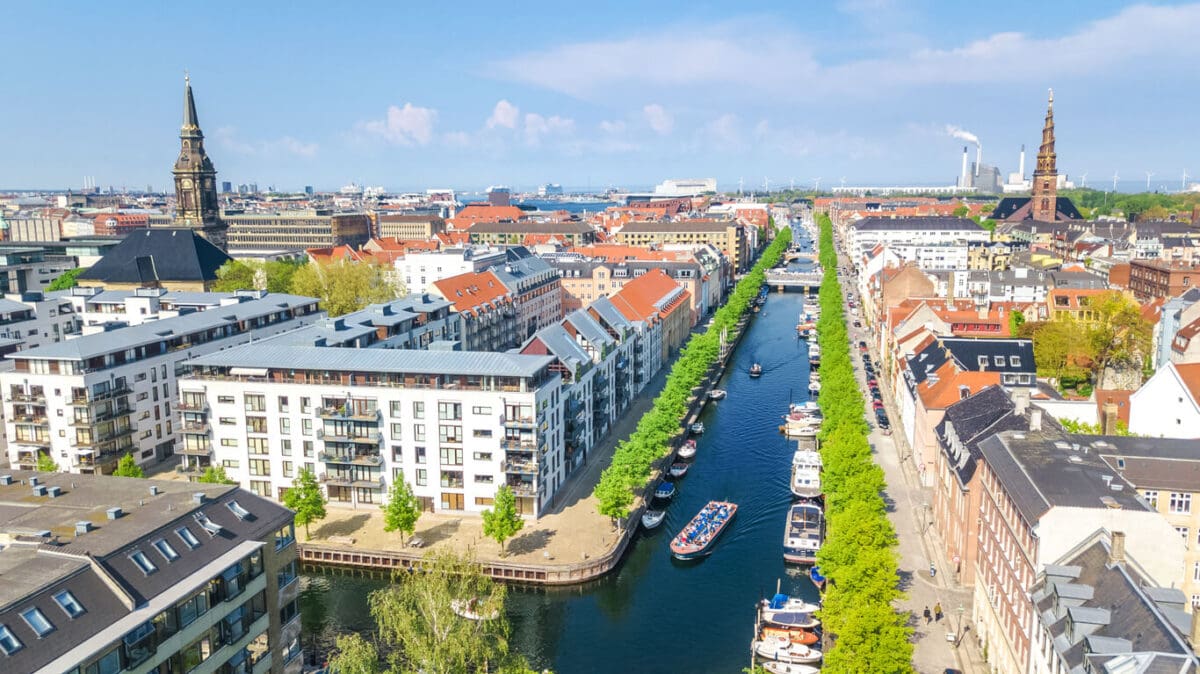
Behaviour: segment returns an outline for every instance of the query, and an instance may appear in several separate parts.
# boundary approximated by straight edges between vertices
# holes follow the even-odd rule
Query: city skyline
[[[1001,9],[941,7],[928,3],[905,8],[886,0],[852,0],[803,14],[768,2],[736,16],[704,6],[682,18],[681,6],[619,6],[584,17],[531,5],[532,22],[473,4],[457,15],[425,6],[400,13],[384,6],[328,15],[307,7],[285,16],[227,5],[198,17],[176,6],[107,15],[97,8],[80,8],[67,15],[45,7],[24,8],[30,25],[55,25],[56,41],[31,31],[12,36],[12,49],[27,56],[25,70],[0,73],[0,83],[27,101],[57,101],[37,106],[10,104],[0,114],[0,139],[11,158],[0,170],[0,186],[10,189],[75,188],[89,175],[102,187],[167,190],[179,124],[178,94],[185,69],[190,70],[218,180],[295,190],[309,184],[328,190],[352,181],[400,190],[445,185],[462,189],[503,183],[525,188],[551,181],[572,187],[645,186],[667,177],[715,175],[722,189],[788,184],[894,183],[952,184],[964,141],[949,131],[955,126],[981,139],[984,162],[1015,172],[1019,147],[1036,148],[1047,87],[1055,87],[1061,171],[1095,186],[1110,185],[1114,169],[1132,186],[1153,171],[1152,189],[1178,189],[1196,142],[1187,133],[1187,59],[1196,51],[1185,35],[1200,19],[1200,3],[1168,6],[1093,2],[1090,20],[1080,23],[1069,9],[1017,2]],[[45,72],[76,72],[70,86]],[[138,34],[138,40],[105,40],[122,31]]]

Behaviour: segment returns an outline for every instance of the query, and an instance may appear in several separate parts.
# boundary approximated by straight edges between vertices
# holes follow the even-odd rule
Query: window
[[[462,448],[452,447],[439,447],[440,461],[442,465],[451,465],[460,466],[463,462],[463,452]]]
[[[998,355],[993,357],[993,363],[997,366],[1003,367],[1005,363],[1005,360],[1003,356]]]
[[[478,438],[489,438],[493,436],[492,429],[473,429],[473,437]]]
[[[314,456],[313,451],[313,442],[306,439],[303,443],[303,453],[304,457],[308,458],[312,458]]]
[[[33,631],[37,634],[39,638],[44,637],[54,631],[54,627],[38,608],[31,608],[22,612],[21,616]]]
[[[235,500],[232,500],[226,503],[227,508],[240,520],[245,520],[248,518],[252,517],[252,514]]]
[[[419,467],[416,471],[415,480],[415,484],[419,486],[423,486],[427,485],[427,470]]]
[[[291,419],[282,416],[279,420],[279,429],[281,434],[290,434],[291,430]]]
[[[52,596],[56,602],[71,619],[75,618],[83,614],[85,610],[70,591],[64,590]]]
[[[268,438],[262,437],[247,437],[248,453],[254,455],[263,455],[268,454],[269,450],[268,443]],[[266,472],[265,475],[270,473]]]
[[[462,431],[462,427],[458,425],[444,425],[439,425],[439,436],[440,442],[447,443],[463,443]]]
[[[260,394],[246,394],[244,397],[245,411],[252,412],[266,412],[265,396]]]
[[[402,440],[402,423],[390,423],[391,439],[396,440]]]
[[[980,368],[986,369],[988,363],[988,359],[986,355],[980,355],[977,360]]]
[[[413,401],[413,419],[424,419],[425,406],[424,402],[418,401]]]
[[[1170,494],[1169,507],[1169,512],[1173,514],[1186,514],[1191,512],[1191,493],[1177,493],[1173,492]]]
[[[3,650],[6,655],[11,655],[22,649],[22,644],[15,636],[8,627],[4,625],[0,625],[0,650]]]
[[[473,452],[473,459],[477,461],[492,461],[492,452]]]
[[[474,475],[474,482],[478,484],[492,484],[494,480],[494,476],[490,475]]]
[[[301,397],[300,400],[301,414],[309,414],[311,411],[311,403],[309,397]]]
[[[178,552],[164,539],[160,538],[152,543],[153,547],[165,558],[168,563],[175,561],[179,556]]]
[[[252,476],[271,476],[271,468],[270,461],[266,459],[249,459],[249,474]]]
[[[1190,531],[1189,527],[1184,527],[1176,526],[1175,529],[1181,536],[1185,544],[1185,548],[1189,547],[1190,541]]]
[[[1021,367],[1021,360],[1019,356],[1014,355],[1009,357],[1009,362],[1012,367]]]
[[[1153,509],[1158,510],[1158,491],[1143,491],[1142,495],[1145,500]]]
[[[236,418],[232,417],[219,417],[219,425],[227,425],[231,426],[236,425]]]
[[[422,464],[426,462],[426,448],[422,446],[418,446],[414,448],[414,457],[415,463]]]
[[[232,396],[218,396],[218,404],[234,404],[236,399]]]
[[[312,419],[306,418],[302,420],[302,434],[306,436],[311,436],[313,431],[313,424]]]
[[[423,424],[414,424],[414,440],[421,442],[425,442],[425,428]]]
[[[221,447],[231,447],[235,448],[239,446],[238,440],[234,438],[221,438],[220,443]]]
[[[389,416],[395,418],[399,418],[401,415],[402,405],[402,401],[390,401],[389,406]]]
[[[294,465],[292,461],[282,461],[282,467],[283,477],[288,478],[294,478]]]
[[[142,551],[135,551],[130,557],[131,560],[144,574],[149,575],[155,572],[157,568],[147,556]]]
[[[278,396],[278,412],[285,414],[289,412],[289,400],[288,396]]]
[[[199,540],[194,535],[187,527],[183,527],[176,529],[176,533],[179,537],[189,549],[196,549],[200,544]]]
[[[438,415],[439,420],[461,420],[462,416],[462,405],[459,403],[445,402],[438,402]]]
[[[482,406],[476,406],[472,408],[472,414],[477,415],[489,415],[492,413],[490,407]]]
[[[281,452],[282,456],[289,457],[292,455],[292,441],[289,439],[282,439],[281,442]]]

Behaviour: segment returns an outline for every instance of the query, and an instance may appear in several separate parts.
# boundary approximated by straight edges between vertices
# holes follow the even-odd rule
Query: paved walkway
[[[948,561],[938,557],[936,551],[945,549],[934,540],[936,533],[932,526],[932,490],[920,487],[916,477],[900,460],[901,453],[893,436],[882,432],[876,427],[860,355],[853,355],[852,360],[866,400],[865,408],[872,427],[869,439],[876,462],[882,467],[888,487],[885,493],[889,518],[898,536],[900,586],[907,596],[897,607],[910,613],[914,647],[913,666],[921,674],[942,674],[947,670],[961,669],[966,672],[988,672],[970,628],[963,638],[957,638],[962,627],[970,627],[972,589],[957,586],[947,574],[938,573],[932,578],[929,572],[931,560],[940,569],[950,569]],[[862,354],[856,344],[861,340],[873,342],[866,330],[849,327],[853,354]],[[927,606],[931,612],[939,602],[945,614],[941,621],[926,622],[922,613]],[[889,390],[883,392],[890,419],[897,419]],[[843,278],[843,288],[848,288],[847,279]],[[872,354],[873,360],[878,363],[877,354]]]

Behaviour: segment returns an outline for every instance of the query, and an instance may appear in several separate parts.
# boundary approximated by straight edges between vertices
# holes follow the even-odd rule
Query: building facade
[[[751,266],[757,246],[757,237],[747,232],[747,226],[731,220],[696,220],[645,222],[628,222],[616,234],[616,241],[624,245],[643,246],[678,244],[711,244],[720,249],[732,265],[735,272],[744,272]]]
[[[518,325],[516,298],[491,270],[480,272],[469,272],[434,282],[430,287],[433,294],[445,298],[461,320],[462,348],[467,351],[505,351],[519,346]]]
[[[377,235],[382,238],[393,237],[400,240],[415,240],[426,241],[431,239],[437,234],[445,231],[446,223],[442,218],[434,215],[408,215],[379,213],[377,217],[378,225]]]
[[[1196,265],[1159,260],[1135,260],[1130,261],[1129,289],[1138,301],[1143,303],[1158,298],[1177,297],[1190,288],[1200,286],[1200,265]]]
[[[371,239],[372,223],[370,216],[365,213],[338,213],[325,209],[310,209],[305,211],[287,211],[275,213],[241,213],[226,211],[222,218],[228,224],[229,250],[243,253],[297,250],[316,248],[329,248],[343,245],[357,247],[367,243]]]

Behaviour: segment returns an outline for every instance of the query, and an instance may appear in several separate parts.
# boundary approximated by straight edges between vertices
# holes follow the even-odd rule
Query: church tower
[[[1053,91],[1050,89],[1048,107],[1045,119],[1042,142],[1037,156],[1036,167],[1033,178],[1031,206],[1033,221],[1054,222],[1057,218],[1057,178],[1053,112]]]
[[[220,218],[216,187],[216,171],[203,146],[203,134],[199,125],[189,77],[185,75],[185,92],[183,122],[180,135],[181,149],[173,170],[176,193],[176,206],[174,226],[192,229],[219,248],[225,251],[227,244],[227,226]]]

